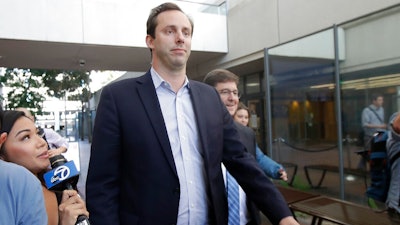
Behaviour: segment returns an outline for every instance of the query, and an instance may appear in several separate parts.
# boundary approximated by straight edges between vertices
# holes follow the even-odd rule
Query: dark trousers
[[[370,145],[372,137],[372,136],[365,135],[364,138],[364,152],[360,154],[360,160],[357,167],[359,169],[366,170],[367,168],[368,157],[368,153],[370,149]]]

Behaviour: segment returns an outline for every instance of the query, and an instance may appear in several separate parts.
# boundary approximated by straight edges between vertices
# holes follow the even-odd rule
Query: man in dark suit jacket
[[[203,82],[215,88],[218,92],[220,96],[222,101],[227,108],[232,118],[237,111],[240,95],[237,87],[239,83],[239,77],[233,73],[227,70],[223,69],[216,69],[209,72],[205,77]],[[246,147],[246,151],[256,158],[256,140],[254,131],[250,128],[239,123],[235,122],[235,125],[242,143]],[[258,209],[255,206],[249,199],[246,199],[246,204],[241,207],[242,211],[243,218],[240,220],[244,220],[245,224],[252,225],[257,225],[261,223]],[[241,195],[240,198],[245,198],[245,195]]]
[[[148,19],[146,42],[152,53],[152,68],[142,77],[119,81],[104,87],[96,113],[91,154],[86,186],[87,205],[92,223],[98,225],[119,224],[123,225],[198,224],[227,224],[227,203],[221,167],[221,161],[244,189],[248,195],[268,217],[273,224],[288,225],[298,225],[290,211],[282,196],[259,168],[253,157],[245,151],[245,147],[241,143],[234,123],[215,89],[205,84],[187,79],[186,72],[186,63],[189,56],[193,29],[192,21],[173,3],[165,3],[153,9]]]
[[[240,139],[240,140],[245,147],[246,147],[246,151],[251,154],[255,159],[256,155],[256,140],[254,132],[251,128],[242,125],[236,122],[235,121],[236,128],[238,132]],[[246,224],[251,225],[257,225],[261,223],[261,221],[258,209],[256,207],[252,202],[247,199],[246,203],[250,218],[250,221]]]

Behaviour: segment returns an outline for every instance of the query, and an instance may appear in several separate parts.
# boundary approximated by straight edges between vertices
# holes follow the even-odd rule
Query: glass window
[[[267,123],[272,125],[266,128],[268,140],[273,140],[270,146],[273,159],[287,165],[296,165],[300,168],[310,168],[306,170],[298,170],[292,186],[339,198],[344,191],[343,199],[367,205],[365,176],[370,172],[369,167],[358,152],[365,150],[363,145],[356,145],[359,133],[362,128],[362,111],[372,104],[375,94],[383,95],[383,105],[372,105],[381,112],[382,124],[387,124],[389,116],[400,110],[400,46],[398,42],[400,38],[400,6],[389,9],[308,36],[303,38],[268,49],[266,57],[269,69],[266,73],[266,83],[269,91],[266,95],[269,102]],[[343,164],[345,173],[343,177],[339,176],[338,166]],[[329,169],[325,177],[321,175],[324,169]],[[325,188],[316,189],[317,185]]]
[[[269,73],[267,78],[270,87],[271,115],[271,140],[276,140],[272,145],[274,159],[286,165],[296,165],[299,169],[312,165],[338,166],[339,158],[337,143],[337,125],[335,111],[335,74],[334,33],[333,29],[329,29],[268,50]],[[310,171],[309,180],[303,170],[298,170],[296,175],[298,181],[309,186],[317,186],[318,180],[314,172],[321,174],[320,171]],[[339,177],[337,176],[332,179],[324,181],[324,185],[334,185],[336,195],[333,197],[338,197],[338,189]]]
[[[254,74],[246,76],[246,94],[250,94],[259,93],[261,91],[260,86],[260,80],[258,72],[257,74]]]
[[[238,89],[240,94],[243,96],[245,94],[244,85],[245,83],[244,78],[242,75],[239,79]]]
[[[340,59],[339,68],[341,85],[342,125],[343,133],[347,140],[344,145],[344,166],[348,168],[353,168],[365,171],[372,176],[371,165],[368,164],[367,154],[353,154],[357,151],[369,150],[368,142],[372,134],[379,129],[373,129],[363,128],[363,124],[369,124],[380,125],[384,127],[389,123],[389,117],[395,112],[399,111],[400,87],[400,47],[399,43],[400,37],[400,7],[396,7],[391,9],[380,12],[376,14],[343,24],[339,26],[343,33],[339,38],[340,42],[345,43],[345,50]],[[361,189],[355,196],[361,196],[362,202],[372,202],[367,197],[365,189]],[[374,200],[376,206],[381,209],[385,208],[385,203]],[[381,104],[373,100],[376,95],[381,95],[383,102]],[[350,186],[345,189],[345,193],[353,193]],[[371,107],[377,114],[368,113]],[[363,129],[365,132],[365,136],[359,135]],[[352,177],[346,176],[352,180]],[[370,177],[368,182],[371,183]]]

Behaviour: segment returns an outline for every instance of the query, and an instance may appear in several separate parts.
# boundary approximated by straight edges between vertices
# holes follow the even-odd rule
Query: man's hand
[[[286,171],[284,169],[280,169],[279,171],[280,177],[280,179],[284,180],[282,181],[287,181],[288,179]]]
[[[286,217],[282,219],[279,223],[279,225],[301,225],[291,216],[287,217]]]
[[[54,149],[50,149],[48,153],[49,153],[49,156],[50,158],[56,155],[59,155],[66,152],[67,150],[67,148],[66,148],[62,146],[63,147],[61,147]]]

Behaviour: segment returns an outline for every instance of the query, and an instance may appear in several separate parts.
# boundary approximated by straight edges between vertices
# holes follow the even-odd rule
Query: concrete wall
[[[137,47],[147,48],[145,41],[146,31],[146,21],[151,9],[164,1],[155,0],[149,1],[117,0],[8,0],[0,0],[0,6],[1,10],[0,17],[0,39],[28,40],[85,44]],[[227,43],[226,16],[220,14],[199,12],[205,7],[198,4],[186,3],[179,1],[171,1],[177,4],[194,19],[196,23],[193,42],[192,49],[198,51],[227,52]],[[218,35],[208,35],[211,33],[216,33],[218,30]]]
[[[225,57],[213,60],[197,68],[197,71],[190,71],[200,76],[215,67],[221,67],[230,68],[263,57],[263,49],[287,42],[303,36],[329,27],[335,24],[339,24],[386,8],[400,3],[400,0],[354,0],[350,1],[346,0],[270,0],[228,0],[228,28],[229,52]]]
[[[374,16],[374,17],[343,25],[345,31],[346,51],[346,60],[341,63],[341,67],[342,73],[368,69],[378,67],[386,66],[400,63],[400,46],[399,42],[400,38],[400,8],[386,12],[384,16],[378,15]]]
[[[191,14],[195,22],[193,45],[193,51],[228,52],[224,56],[212,59],[189,69],[188,73],[193,78],[202,76],[212,69],[217,67],[230,68],[263,58],[263,49],[278,45],[326,28],[336,24],[342,23],[400,3],[400,0],[300,0],[227,0],[228,8],[227,18],[223,15],[207,13],[200,13],[196,4],[187,4],[181,1],[176,1],[183,9]],[[2,11],[0,15],[0,39],[33,40],[87,44],[120,46],[125,47],[145,47],[145,21],[151,8],[164,1],[104,0],[0,0],[0,7]],[[383,28],[377,32],[385,32]],[[254,68],[260,71],[264,68]]]

